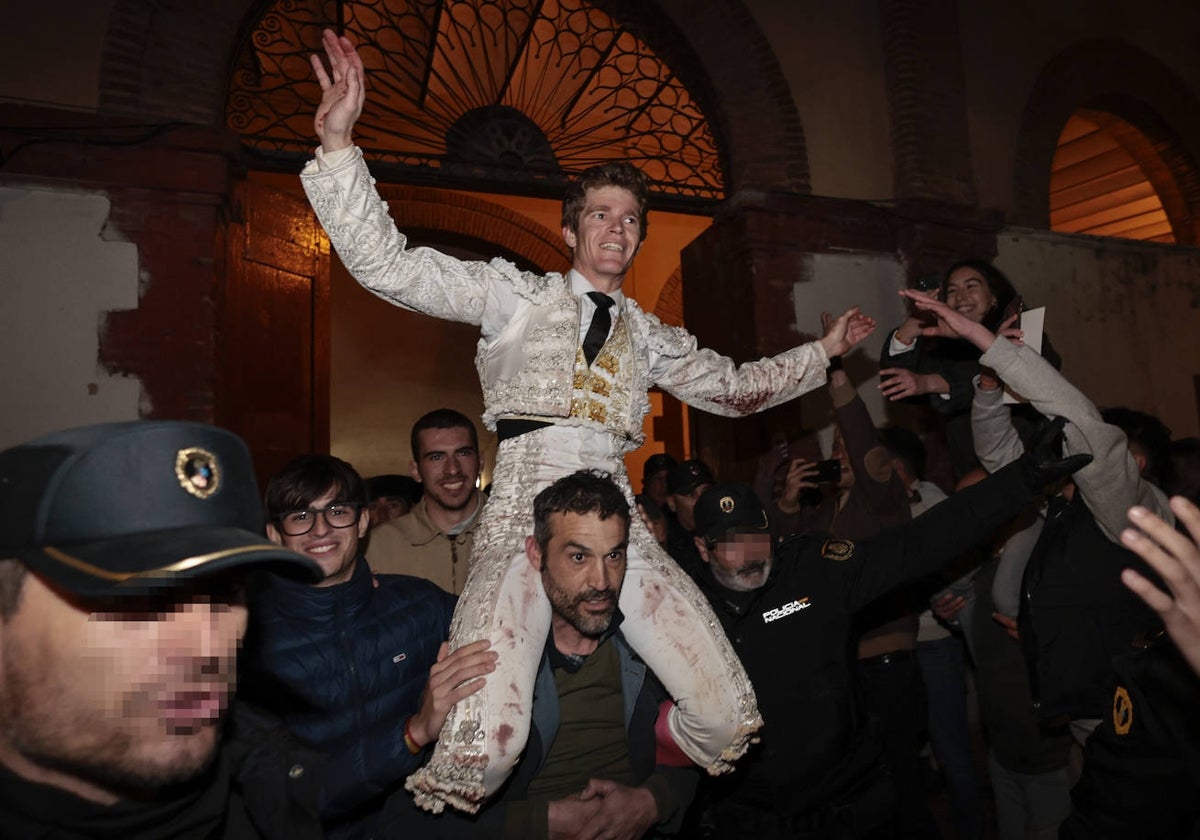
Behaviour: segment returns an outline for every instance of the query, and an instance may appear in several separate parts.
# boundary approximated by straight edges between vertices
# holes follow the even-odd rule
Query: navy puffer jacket
[[[440,645],[447,638],[455,598],[427,580],[401,575],[374,576],[361,556],[350,580],[331,587],[316,587],[272,575],[251,600],[251,624],[241,662],[242,673],[239,695],[280,716],[295,736],[329,756],[320,809],[331,838],[370,837],[374,817],[386,799],[425,758],[409,754],[403,739],[404,721],[418,710],[421,695]]]

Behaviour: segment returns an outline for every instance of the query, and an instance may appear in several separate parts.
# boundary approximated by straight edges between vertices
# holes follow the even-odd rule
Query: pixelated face
[[[604,633],[612,621],[625,575],[628,528],[626,520],[614,515],[602,520],[597,514],[579,514],[569,512],[550,514],[551,536],[543,551],[531,537],[527,543],[530,560],[541,574],[543,585],[552,606],[556,640],[559,640],[559,627],[591,639]]]
[[[565,242],[573,251],[573,267],[602,291],[612,291],[619,288],[640,246],[641,232],[637,201],[633,193],[621,187],[606,186],[588,189],[576,232],[565,226],[562,230]]]
[[[312,527],[307,533],[295,536],[285,534],[272,523],[267,524],[267,535],[273,541],[291,550],[305,555],[318,564],[324,573],[324,579],[315,586],[330,586],[346,582],[352,577],[359,551],[359,541],[369,528],[369,514],[365,513],[359,517],[356,523],[347,527],[336,528],[331,525],[325,515],[318,513],[313,516]],[[325,509],[336,502],[345,500],[337,498],[341,493],[332,488],[309,506],[315,510]]]
[[[480,467],[480,458],[470,430],[461,426],[443,429],[425,429],[418,433],[419,457],[411,466],[412,477],[422,483],[427,506],[434,505],[447,512],[464,511],[470,505],[475,505],[476,482]]]
[[[150,791],[194,777],[210,763],[218,745],[221,721],[234,687],[237,651],[248,621],[239,578],[202,580],[182,593],[106,604],[102,609],[64,598],[33,574],[27,575],[18,608],[0,627],[0,760],[21,775],[46,781],[95,801],[108,802],[129,791]]]
[[[712,485],[707,483],[703,483],[686,494],[671,494],[667,502],[682,527],[689,532],[695,532],[694,507],[701,495]]]
[[[985,279],[977,270],[965,266],[957,269],[948,277],[946,284],[946,304],[974,322],[981,323],[989,311],[996,305],[997,301]]]
[[[768,532],[753,533],[734,533],[710,546],[697,537],[697,544],[702,557],[710,566],[715,579],[723,586],[734,591],[751,591],[764,585],[769,577],[772,565],[772,538]]]

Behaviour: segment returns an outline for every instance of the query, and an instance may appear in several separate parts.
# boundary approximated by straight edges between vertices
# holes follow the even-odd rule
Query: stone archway
[[[1151,142],[1139,161],[1159,191],[1179,244],[1195,245],[1200,238],[1200,103],[1176,74],[1152,56],[1131,45],[1117,41],[1089,41],[1068,48],[1046,64],[1033,87],[1024,112],[1015,156],[1013,224],[1038,228],[1049,228],[1049,190],[1051,166],[1060,134],[1069,116],[1081,107],[1109,112],[1136,126]]]

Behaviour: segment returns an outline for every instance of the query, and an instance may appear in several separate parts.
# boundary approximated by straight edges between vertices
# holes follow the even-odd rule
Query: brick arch
[[[551,230],[521,214],[482,198],[434,189],[399,185],[379,185],[380,193],[403,223],[405,230],[434,230],[497,246],[540,272],[564,270],[571,262],[571,254],[559,231]]]
[[[1091,41],[1077,44],[1063,51],[1045,65],[1033,87],[1023,115],[1015,156],[1013,224],[1042,228],[1049,228],[1049,189],[1051,166],[1060,134],[1069,116],[1080,108],[1109,112],[1134,125],[1145,137],[1144,143],[1128,137],[1132,151],[1161,197],[1178,244],[1195,245],[1200,239],[1200,103],[1183,80],[1157,59],[1133,45],[1118,41]]]
[[[768,190],[808,194],[811,190],[806,140],[790,87],[767,39],[743,0],[698,3],[693,0],[592,0],[599,7],[627,26],[669,63],[701,105],[720,149],[727,197],[745,190]]]
[[[705,110],[719,148],[728,196],[749,188],[805,193],[811,189],[804,131],[786,80],[764,34],[742,0],[702,3],[691,0],[592,0],[597,5],[625,25],[667,61]],[[154,122],[178,121],[215,127],[222,127],[229,76],[237,47],[271,0],[211,0],[205,3],[154,4],[139,0],[114,0],[102,55],[99,96],[102,111]]]

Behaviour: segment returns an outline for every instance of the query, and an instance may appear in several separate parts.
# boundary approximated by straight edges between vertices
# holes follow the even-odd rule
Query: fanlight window
[[[369,85],[367,105],[357,129],[357,140],[374,165],[399,169],[407,179],[471,185],[505,183],[538,191],[538,184],[556,188],[567,177],[597,163],[629,159],[648,175],[657,193],[705,204],[723,198],[723,180],[717,147],[704,115],[674,72],[639,39],[604,12],[580,0],[393,0],[277,0],[255,26],[234,70],[227,114],[228,125],[265,159],[290,159],[309,155],[314,142],[311,116],[320,93],[307,58],[319,46],[321,29],[341,25],[363,55]]]
[[[1172,243],[1176,241],[1160,196],[1129,146],[1145,148],[1150,145],[1134,126],[1109,114],[1084,112],[1073,114],[1063,129],[1052,166],[1050,193],[1050,227],[1056,231]]]

